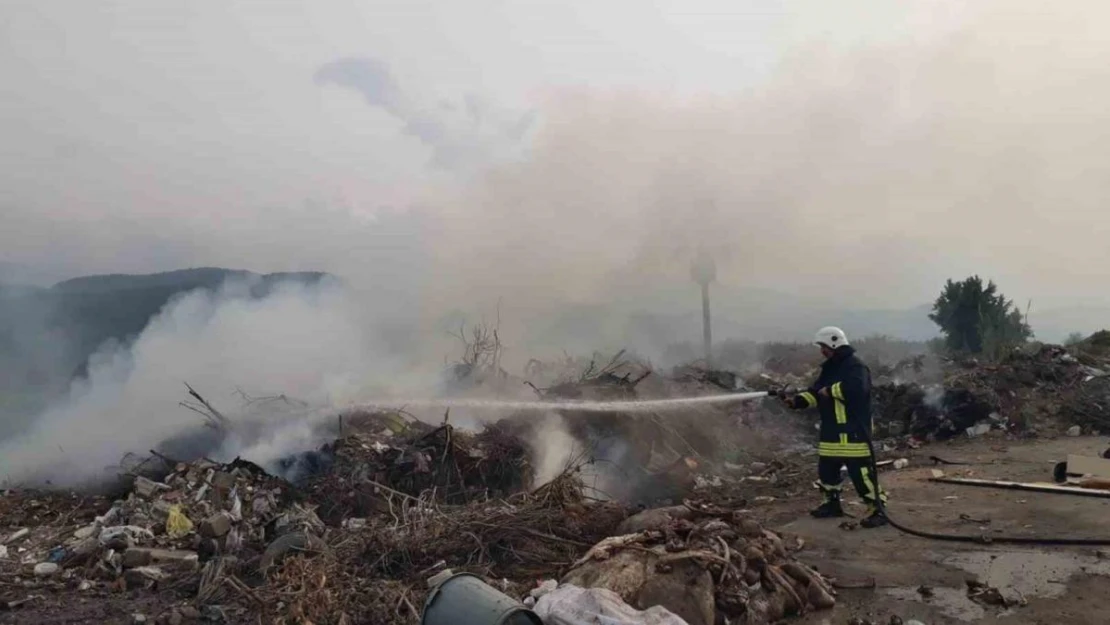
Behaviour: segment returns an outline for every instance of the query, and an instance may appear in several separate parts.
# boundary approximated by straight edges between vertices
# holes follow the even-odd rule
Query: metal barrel
[[[421,625],[543,625],[542,619],[522,604],[487,584],[478,577],[467,573],[459,573],[447,578],[432,589],[424,606]]]

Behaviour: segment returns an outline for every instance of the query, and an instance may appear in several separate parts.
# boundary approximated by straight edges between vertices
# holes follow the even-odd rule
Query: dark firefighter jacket
[[[820,375],[811,387],[792,398],[790,406],[798,410],[817,406],[820,416],[819,457],[865,458],[870,456],[866,438],[871,436],[871,377],[869,369],[856,355],[853,347],[846,345],[837,348],[832,356],[823,363]],[[828,388],[828,396],[822,396],[817,393],[822,388]]]

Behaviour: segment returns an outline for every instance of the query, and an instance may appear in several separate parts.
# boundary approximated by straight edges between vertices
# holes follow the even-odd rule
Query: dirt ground
[[[769,527],[804,538],[806,545],[799,558],[845,583],[875,579],[876,588],[840,590],[836,609],[803,617],[798,623],[842,625],[857,617],[885,625],[894,614],[906,621],[914,618],[928,625],[992,621],[1005,624],[1101,624],[1110,622],[1110,612],[1104,602],[1110,587],[1110,560],[1095,547],[1044,547],[998,546],[929,540],[907,535],[893,528],[841,530],[841,520],[815,520],[806,513],[819,499],[815,489],[811,496],[773,502],[761,509]],[[883,472],[881,482],[891,497],[890,512],[901,524],[922,530],[956,534],[1055,537],[1110,538],[1110,499],[942,484],[926,481],[934,467],[928,456],[976,464],[969,466],[939,466],[948,476],[1051,482],[1053,465],[1071,453],[1098,456],[1107,446],[1106,438],[1082,437],[1017,442],[990,437],[927,446],[908,455],[910,467]],[[1028,599],[1025,606],[1009,608],[983,606],[967,598],[966,579],[975,579]],[[861,517],[863,508],[854,494],[845,496],[849,513]]]

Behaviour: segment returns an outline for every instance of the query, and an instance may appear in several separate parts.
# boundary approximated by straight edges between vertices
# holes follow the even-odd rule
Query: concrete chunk
[[[199,559],[198,554],[192,551],[145,548],[132,548],[126,550],[123,555],[123,567],[128,569],[142,567],[153,564],[170,567],[180,570],[193,570],[198,567]]]
[[[280,563],[285,557],[295,554],[307,554],[314,555],[327,549],[326,544],[319,538],[311,534],[300,532],[295,532],[280,536],[269,545],[261,557],[259,563],[259,570],[264,574],[272,567]]]
[[[206,538],[220,538],[228,534],[231,529],[231,517],[225,512],[219,512],[207,518],[200,524],[198,532],[202,536]]]
[[[124,572],[124,579],[128,588],[150,588],[156,583],[164,580],[167,576],[160,568],[152,566],[148,566],[130,569]]]
[[[59,564],[49,562],[38,563],[34,568],[34,573],[36,577],[47,577],[52,576],[60,570]]]
[[[148,499],[152,498],[155,494],[162,490],[168,489],[168,486],[153,481],[141,476],[135,478],[133,489],[136,495],[143,498]]]

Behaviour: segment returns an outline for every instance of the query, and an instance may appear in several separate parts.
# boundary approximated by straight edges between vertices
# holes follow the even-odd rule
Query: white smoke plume
[[[233,394],[237,388],[254,397],[281,393],[316,406],[342,405],[385,391],[399,393],[427,392],[435,383],[434,370],[417,371],[400,359],[392,358],[372,321],[364,316],[356,298],[336,284],[314,286],[283,285],[265,299],[254,300],[241,296],[247,285],[228,285],[219,293],[196,291],[169,303],[130,346],[110,345],[92,358],[87,379],[76,381],[67,400],[40,415],[30,433],[5,442],[0,453],[0,476],[18,480],[32,476],[63,482],[116,463],[125,452],[144,452],[200,423],[200,417],[176,405],[185,395],[184,382],[201,391],[215,406],[237,406],[242,400]],[[272,455],[285,454],[307,441],[289,439],[294,430],[281,431],[286,439]],[[255,455],[263,462],[275,459],[263,453]]]
[[[430,187],[413,207],[367,219],[361,207],[231,207],[216,190],[195,196],[171,166],[149,176],[90,168],[85,178],[150,180],[158,189],[119,190],[111,183],[90,201],[73,191],[53,202],[68,211],[61,219],[13,188],[0,247],[33,256],[40,247],[26,232],[48,232],[66,248],[90,267],[106,267],[128,249],[134,257],[176,264],[331,271],[348,281],[351,290],[291,290],[258,302],[193,294],[173,304],[128,348],[107,349],[66,401],[43,414],[32,432],[0,449],[0,474],[16,478],[36,467],[70,475],[117,460],[120,452],[152,445],[180,430],[190,416],[175,405],[187,380],[217,403],[227,401],[235,387],[335,404],[385,390],[435,393],[434,371],[452,348],[442,320],[481,314],[492,320],[499,300],[507,367],[518,372],[529,357],[629,345],[621,319],[644,309],[673,315],[697,306],[687,272],[691,251],[703,244],[717,255],[720,278],[714,312],[812,330],[810,316],[845,307],[901,307],[931,300],[945,279],[977,272],[997,279],[1010,297],[1065,298],[1106,280],[1104,199],[1110,178],[1100,136],[1110,130],[1109,41],[1097,29],[1110,14],[1107,4],[1085,1],[1053,6],[1024,1],[987,3],[955,28],[925,22],[900,41],[861,48],[813,45],[791,50],[763,82],[730,94],[676,98],[628,92],[559,90],[540,107],[538,135],[525,158],[466,179]],[[776,288],[797,294],[785,302],[743,298],[753,288]],[[64,187],[32,176],[33,192]],[[198,205],[220,206],[215,215],[193,210]],[[127,194],[145,198],[128,212]],[[241,182],[232,176],[220,183],[237,190]]]

